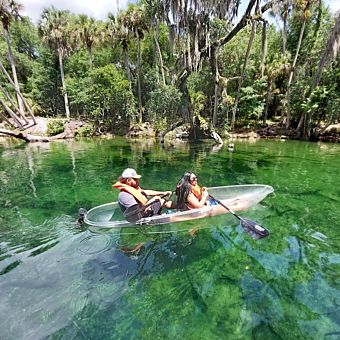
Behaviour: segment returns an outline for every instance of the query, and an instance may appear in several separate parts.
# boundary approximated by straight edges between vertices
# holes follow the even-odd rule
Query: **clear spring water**
[[[130,142],[124,139],[89,139],[30,145],[7,142],[0,145],[0,339],[277,339],[338,339],[340,335],[340,176],[340,145],[289,141],[257,141],[253,143],[236,140],[234,153],[225,146],[217,148],[208,143],[198,144],[180,144],[167,148],[156,142]],[[161,234],[137,230],[123,231],[79,228],[76,223],[78,207],[88,208],[115,200],[118,193],[112,189],[112,184],[127,166],[136,168],[143,176],[140,184],[145,188],[172,190],[184,170],[193,170],[198,174],[200,183],[207,186],[256,183],[272,185],[276,191],[260,204],[240,215],[258,221],[272,232],[268,238],[256,242],[243,232],[236,219],[227,215],[179,224]]]

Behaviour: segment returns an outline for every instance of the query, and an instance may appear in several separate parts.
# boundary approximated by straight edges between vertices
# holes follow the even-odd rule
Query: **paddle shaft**
[[[213,199],[217,202],[217,203],[223,207],[237,218],[242,221],[243,220],[242,217],[241,217],[228,207],[219,200],[214,197],[211,195],[208,196]]]
[[[254,221],[252,221],[248,219],[243,218],[237,214],[232,210],[224,204],[219,200],[215,198],[211,195],[208,196],[213,199],[217,202],[217,203],[223,207],[233,215],[241,221],[241,225],[246,229],[248,229],[250,228],[256,233],[262,237],[268,236],[269,234],[268,230],[264,228],[260,225]]]

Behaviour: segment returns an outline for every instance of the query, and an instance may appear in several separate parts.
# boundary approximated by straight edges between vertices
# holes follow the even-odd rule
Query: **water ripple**
[[[79,245],[76,250],[81,254],[90,255],[100,254],[100,253],[104,252],[112,247],[113,243],[113,238],[106,234],[95,234],[91,233],[84,238],[79,242]]]

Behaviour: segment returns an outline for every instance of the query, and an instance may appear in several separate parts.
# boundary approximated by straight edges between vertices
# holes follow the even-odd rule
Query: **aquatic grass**
[[[338,145],[319,143],[260,141],[253,142],[237,141],[234,152],[228,152],[226,145],[216,150],[211,143],[181,144],[169,149],[157,143],[139,141],[131,143],[126,139],[116,138],[112,140],[86,139],[45,144],[0,146],[0,271],[0,338],[93,339],[169,338],[178,339],[315,339],[336,337],[339,329],[338,307],[339,303],[339,191],[336,174],[340,166]],[[118,192],[112,189],[112,184],[127,166],[135,167],[143,176],[141,182],[142,187],[165,190],[174,188],[180,175],[186,170],[196,171],[202,184],[209,186],[233,184],[260,183],[272,185],[276,191],[254,208],[242,212],[242,216],[258,221],[271,231],[268,238],[256,241],[244,233],[237,220],[227,215],[170,225],[157,230],[153,228],[117,230],[106,230],[79,228],[76,223],[79,206],[86,208],[116,200]],[[196,236],[189,235],[189,229],[197,229]],[[139,244],[141,249],[136,253],[130,251]]]

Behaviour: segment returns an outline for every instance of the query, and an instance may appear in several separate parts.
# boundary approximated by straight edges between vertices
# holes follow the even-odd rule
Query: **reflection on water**
[[[340,324],[339,313],[339,191],[336,174],[340,166],[339,145],[289,142],[235,141],[234,152],[229,152],[226,145],[215,147],[210,143],[161,145],[154,141],[130,143],[118,138],[112,141],[99,139],[26,145],[8,144],[0,149],[0,339],[7,339],[85,339],[156,338],[213,339],[229,337],[233,339],[273,339],[338,338]],[[242,216],[258,221],[272,232],[267,239],[255,241],[246,234],[233,216],[223,215],[212,218],[152,228],[109,230],[79,228],[76,222],[79,207],[88,208],[116,200],[117,194],[111,186],[123,169],[133,165],[143,176],[140,184],[146,188],[171,190],[185,170],[197,171],[202,185],[213,186],[233,184],[260,183],[272,185],[276,192],[251,210],[242,212]]]
[[[94,254],[98,254],[107,250],[112,247],[112,238],[107,235],[103,234],[90,234],[81,240],[80,245],[77,249],[77,251],[81,254],[85,254],[89,255]]]

